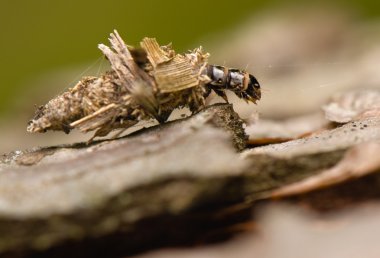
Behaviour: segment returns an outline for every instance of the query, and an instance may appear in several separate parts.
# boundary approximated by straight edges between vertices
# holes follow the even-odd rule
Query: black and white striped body
[[[260,100],[261,96],[260,85],[254,76],[245,71],[237,69],[233,69],[227,68],[223,66],[211,65],[207,65],[207,76],[212,80],[206,85],[207,89],[205,96],[206,98],[212,90],[228,102],[225,92],[225,90],[229,90],[234,92],[238,97],[250,102],[256,103],[257,100]]]

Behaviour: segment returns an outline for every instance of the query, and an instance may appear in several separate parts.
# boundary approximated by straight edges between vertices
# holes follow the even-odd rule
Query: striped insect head
[[[237,96],[247,101],[252,101],[250,102],[256,103],[256,101],[260,100],[261,96],[260,84],[254,76],[245,71],[244,71],[237,69],[229,69],[229,78],[228,83],[229,89],[233,91]]]
[[[248,85],[244,93],[246,94],[246,98],[250,101],[254,103],[259,100],[261,99],[261,90],[260,85],[256,78],[253,75],[249,74],[249,78]]]

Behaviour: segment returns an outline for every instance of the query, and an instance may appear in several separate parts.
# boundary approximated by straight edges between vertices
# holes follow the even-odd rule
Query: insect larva
[[[154,38],[143,38],[140,47],[128,47],[115,30],[110,36],[111,48],[102,44],[98,46],[111,64],[111,70],[99,77],[84,77],[77,85],[51,100],[45,105],[38,108],[33,119],[28,123],[27,132],[45,132],[49,130],[59,130],[69,133],[74,127],[84,132],[96,130],[95,134],[90,140],[97,136],[104,136],[115,129],[123,130],[143,120],[155,119],[161,123],[165,122],[174,109],[188,107],[193,114],[205,107],[205,99],[213,91],[227,101],[226,90],[232,91],[241,99],[255,103],[261,98],[260,85],[254,76],[245,71],[207,64],[209,53],[204,53],[201,47],[184,54],[176,54],[171,45],[160,46]]]

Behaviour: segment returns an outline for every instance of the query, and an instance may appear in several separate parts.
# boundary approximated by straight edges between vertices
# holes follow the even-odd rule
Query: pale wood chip
[[[158,43],[155,38],[144,38],[140,44],[143,49],[147,52],[147,57],[153,67],[155,67],[160,64],[170,61],[172,59],[171,54],[171,52],[163,50]]]
[[[157,86],[162,93],[168,92],[172,92],[194,87],[199,85],[199,81],[198,74],[194,70],[193,66],[189,59],[181,55],[177,55],[174,59],[169,62],[157,66],[154,72],[154,76],[156,80]]]

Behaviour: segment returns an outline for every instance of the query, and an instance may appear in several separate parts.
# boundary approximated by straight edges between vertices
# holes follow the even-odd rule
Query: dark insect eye
[[[260,88],[260,85],[257,80],[254,76],[250,74],[249,76],[250,80],[250,84],[254,85],[252,86],[256,88]]]

